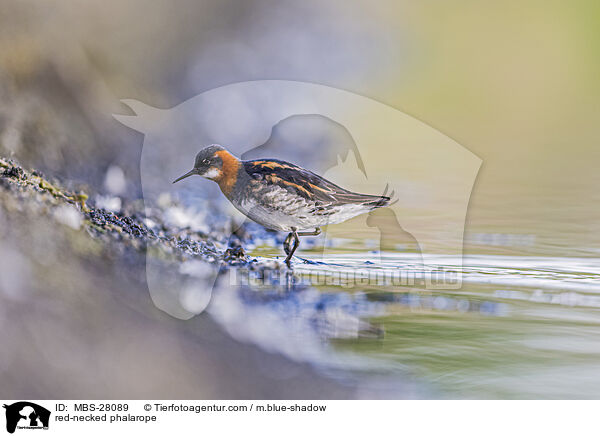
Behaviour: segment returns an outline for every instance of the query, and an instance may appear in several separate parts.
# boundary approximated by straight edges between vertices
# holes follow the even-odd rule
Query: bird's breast
[[[220,172],[214,179],[217,183],[225,196],[230,197],[236,185],[240,182],[239,177],[241,162],[234,156],[226,150],[221,150],[216,153],[221,159],[222,163],[222,167]]]

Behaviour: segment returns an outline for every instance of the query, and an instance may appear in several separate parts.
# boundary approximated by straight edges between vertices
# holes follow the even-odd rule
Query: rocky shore
[[[46,177],[38,171],[25,169],[13,160],[0,157],[0,326],[5,335],[0,361],[4,396],[12,398],[197,398],[344,398],[353,396],[353,388],[318,375],[311,366],[233,339],[210,315],[203,313],[187,321],[176,319],[157,309],[149,297],[145,274],[145,254],[152,249],[153,256],[171,260],[193,259],[223,267],[249,263],[241,248],[218,250],[210,236],[166,225],[158,214],[152,217],[142,216],[142,204],[127,204],[119,214],[93,206],[88,193]]]
[[[365,295],[322,291],[301,284],[282,287],[280,278],[291,274],[281,261],[247,256],[242,246],[253,244],[255,237],[278,242],[273,236],[242,228],[231,234],[215,229],[175,225],[168,216],[177,205],[146,208],[141,200],[123,201],[116,212],[97,205],[106,201],[79,186],[45,176],[39,171],[26,169],[13,160],[0,157],[0,328],[9,335],[0,358],[6,396],[17,398],[211,398],[350,398],[369,394],[374,379],[354,376],[347,370],[361,365],[353,357],[333,352],[327,339],[362,336],[377,338],[384,333],[361,318],[376,315],[378,304],[365,300]],[[247,285],[231,286],[231,276],[246,274],[280,280],[258,290]],[[184,293],[187,282],[194,286]],[[325,375],[334,369],[335,378]],[[37,380],[33,385],[22,381]]]

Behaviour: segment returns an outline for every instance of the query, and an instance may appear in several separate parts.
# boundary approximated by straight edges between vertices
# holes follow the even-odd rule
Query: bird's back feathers
[[[241,170],[245,171],[251,179],[275,184],[302,197],[311,202],[340,206],[346,204],[355,204],[373,208],[388,206],[391,197],[356,193],[343,188],[308,170],[288,162],[274,159],[259,159],[257,160],[244,161]]]

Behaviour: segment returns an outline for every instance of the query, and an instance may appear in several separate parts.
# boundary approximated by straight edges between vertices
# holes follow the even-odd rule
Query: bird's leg
[[[300,236],[317,236],[321,234],[321,229],[318,227],[317,226],[313,232],[298,232],[297,235]]]
[[[321,234],[321,230],[318,226],[313,232],[297,232],[293,227],[293,231],[288,235],[284,241],[284,250],[287,255],[285,262],[290,268],[290,261],[294,253],[299,245],[299,236],[317,236]],[[291,245],[293,239],[293,247]]]
[[[287,255],[285,262],[290,269],[291,265],[290,261],[294,253],[299,245],[299,240],[298,235],[295,228],[292,228],[292,232],[288,236],[284,242],[284,250]],[[290,247],[293,238],[293,244],[290,249]]]
[[[286,238],[283,243],[283,247],[286,254],[287,255],[289,254],[291,250],[290,246],[292,242],[293,238],[293,233],[289,233],[289,234]]]

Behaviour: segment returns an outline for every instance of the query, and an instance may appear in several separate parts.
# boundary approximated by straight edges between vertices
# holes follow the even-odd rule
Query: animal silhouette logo
[[[10,434],[14,433],[16,429],[48,429],[51,412],[45,408],[35,403],[25,401],[21,401],[8,405],[4,405],[6,417],[6,429]]]

